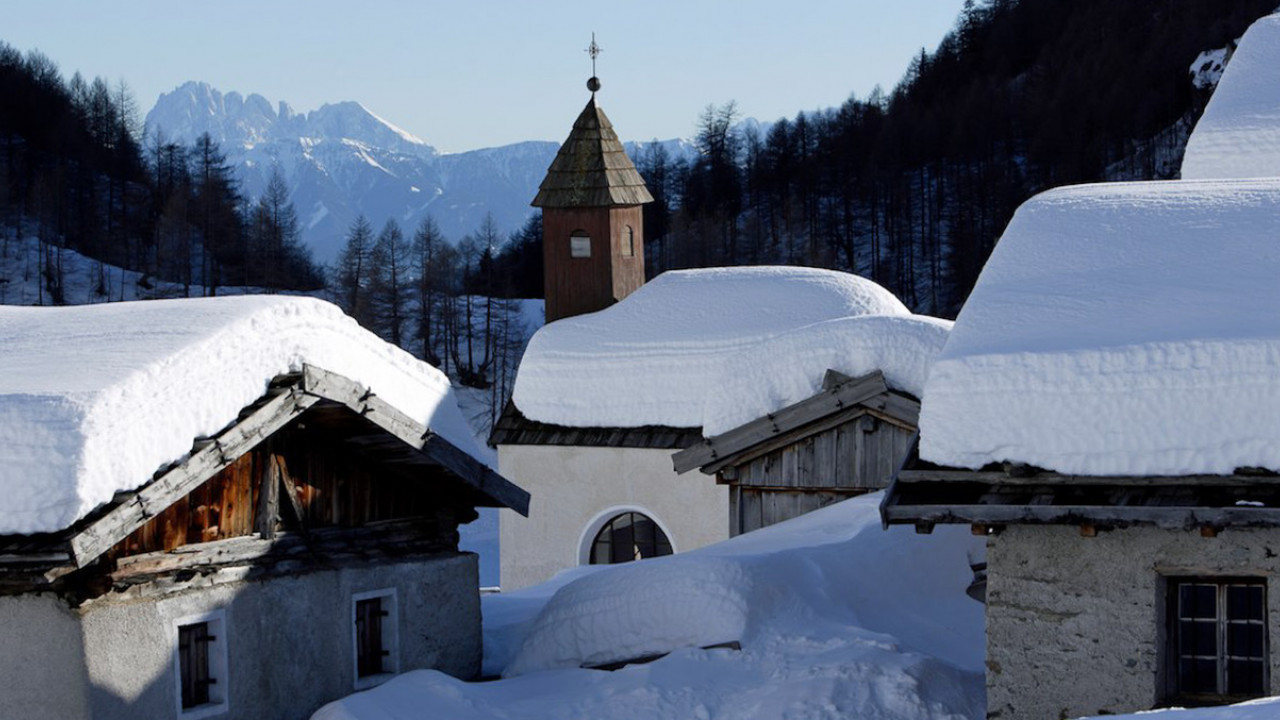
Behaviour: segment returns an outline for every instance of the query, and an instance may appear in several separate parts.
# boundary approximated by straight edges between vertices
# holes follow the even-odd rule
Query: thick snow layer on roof
[[[909,315],[908,310],[890,292],[868,280],[842,272],[794,267],[748,267],[665,272],[616,305],[596,313],[564,319],[543,327],[531,340],[520,366],[512,397],[517,407],[530,419],[567,426],[632,427],[647,425],[698,427],[703,423],[703,400],[727,358],[752,350],[758,342],[815,322],[856,315]]]
[[[881,369],[889,386],[920,398],[931,366],[945,342],[953,322],[925,316],[871,315],[836,319],[805,326],[760,342],[749,351],[728,357],[710,386],[716,390],[706,394],[702,425],[704,435],[712,437],[820,393],[825,370],[832,369],[854,378]]]
[[[672,556],[622,565],[578,569],[546,585],[484,597],[486,670],[506,648],[520,648],[501,681],[468,684],[434,671],[409,672],[367,692],[352,695],[318,710],[312,720],[403,720],[426,718],[458,720],[616,718],[733,718],[737,720],[840,717],[915,720],[975,720],[983,716],[984,607],[964,593],[973,577],[969,564],[985,560],[983,540],[956,526],[939,527],[929,536],[901,526],[880,530],[877,493],[840,503],[715,545]],[[580,664],[624,659],[671,651],[658,661],[609,673],[579,669]],[[730,640],[741,642],[741,651],[697,649]],[[489,625],[501,616],[506,637],[496,638]]]
[[[1018,210],[985,267],[927,381],[921,411],[921,457],[940,464],[975,468],[993,461],[1016,461],[1068,473],[1091,475],[1229,473],[1242,465],[1280,469],[1280,222],[1280,180],[1139,183],[1081,186],[1054,190],[1031,199]]]
[[[1258,20],[1247,30],[1224,72],[1202,116],[1188,140],[1182,167],[1182,178],[1188,179],[1280,177],[1280,15],[1272,15]]]
[[[196,436],[212,435],[236,419],[239,410],[261,396],[272,377],[313,364],[371,387],[380,397],[475,457],[476,445],[456,405],[447,379],[439,372],[365,330],[331,304],[307,297],[246,296],[202,299],[147,301],[71,307],[0,307],[0,509],[0,534],[54,531],[70,525],[119,491],[141,486],[160,468],[187,455]]]

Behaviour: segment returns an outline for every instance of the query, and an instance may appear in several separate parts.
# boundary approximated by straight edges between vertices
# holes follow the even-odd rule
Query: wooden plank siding
[[[361,455],[326,433],[289,427],[249,451],[128,535],[108,553],[115,558],[172,550],[188,545],[259,534],[265,537],[280,529],[298,525],[294,508],[301,513],[301,530],[339,526],[357,527],[376,522],[433,515],[442,501],[443,486],[424,478],[414,478],[361,459]],[[265,486],[281,494],[280,501],[269,505],[260,503]],[[433,476],[444,472],[438,468],[424,468],[423,474]],[[264,507],[271,507],[272,517],[260,519]]]
[[[721,476],[730,486],[730,532],[735,535],[786,520],[844,499],[884,488],[910,449],[914,430],[886,420],[868,410],[848,418],[843,422],[754,457],[744,457],[739,464],[722,469]]]

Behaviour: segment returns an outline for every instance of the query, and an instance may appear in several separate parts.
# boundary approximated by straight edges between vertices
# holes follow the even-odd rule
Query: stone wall
[[[556,572],[582,564],[582,545],[589,544],[600,525],[614,515],[632,509],[646,514],[665,529],[676,553],[726,539],[729,535],[728,493],[711,477],[695,472],[677,476],[671,460],[673,450],[628,448],[499,445],[499,471],[532,494],[528,519],[506,509],[500,512],[501,587],[509,591],[547,580]]]
[[[1272,627],[1280,620],[1280,589],[1274,580],[1280,573],[1280,530],[1226,529],[1214,537],[1202,537],[1199,532],[1136,528],[1098,532],[1095,537],[1083,537],[1075,526],[1012,526],[988,539],[987,633],[987,687],[988,717],[1003,720],[1038,720],[1148,710],[1164,699],[1166,578],[1181,576],[1255,576],[1268,578],[1268,617]],[[1280,664],[1273,649],[1271,657],[1271,694],[1280,694]]]

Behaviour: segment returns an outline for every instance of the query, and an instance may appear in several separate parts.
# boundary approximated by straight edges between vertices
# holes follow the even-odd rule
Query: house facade
[[[479,462],[452,431],[436,432],[451,395],[426,398],[438,411],[425,422],[393,403],[423,395],[384,384],[376,388],[305,362],[295,371],[275,376],[262,395],[225,420],[221,430],[192,438],[189,451],[62,528],[0,535],[0,665],[6,681],[0,695],[6,714],[26,718],[306,718],[324,703],[416,668],[434,668],[465,679],[479,673],[481,656],[477,557],[458,550],[458,526],[476,518],[476,506],[500,506],[527,513],[528,495]],[[145,309],[161,334],[166,322],[187,327],[217,318],[229,302],[234,314],[270,328],[273,318],[333,327],[308,340],[332,348],[346,337],[359,366],[382,361],[416,371],[411,362],[315,300],[218,298]],[[21,393],[0,393],[5,412],[23,410]],[[105,395],[130,395],[129,387],[106,385]],[[21,477],[4,476],[9,491],[21,491]],[[167,369],[150,379],[152,387],[164,386]],[[45,331],[58,335],[57,318],[49,316]],[[194,342],[189,348],[207,355],[209,347]],[[79,480],[98,480],[91,466]],[[202,385],[179,366],[172,371]],[[148,432],[142,423],[123,432]],[[138,403],[165,403],[137,395]],[[207,337],[234,343],[212,331]],[[32,428],[46,421],[36,413]]]

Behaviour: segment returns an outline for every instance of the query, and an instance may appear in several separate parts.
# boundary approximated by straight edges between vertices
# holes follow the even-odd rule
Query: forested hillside
[[[897,87],[826,111],[804,112],[773,124],[765,134],[734,131],[735,107],[709,107],[699,122],[699,158],[691,164],[670,161],[657,147],[636,159],[657,200],[645,217],[651,271],[722,264],[794,263],[852,270],[886,285],[918,312],[954,316],[1009,218],[1023,199],[1052,186],[1115,179],[1174,178],[1186,138],[1209,95],[1192,87],[1187,70],[1202,51],[1228,46],[1257,18],[1276,9],[1276,0],[968,0],[955,27],[932,53],[921,51]]]
[[[71,302],[64,294],[63,250],[74,250],[107,264],[143,273],[143,285],[153,276],[213,294],[220,285],[257,286],[268,290],[318,288],[324,279],[298,240],[297,218],[284,183],[277,174],[254,203],[244,200],[218,146],[206,135],[187,147],[158,137],[141,138],[135,103],[124,81],[112,86],[100,77],[88,82],[78,73],[65,81],[53,60],[35,51],[25,55],[0,41],[0,235],[1,251],[8,257],[10,242],[26,232],[40,238],[40,261],[25,271],[38,273],[50,304]],[[98,300],[122,299],[123,295],[110,289],[103,269]]]

